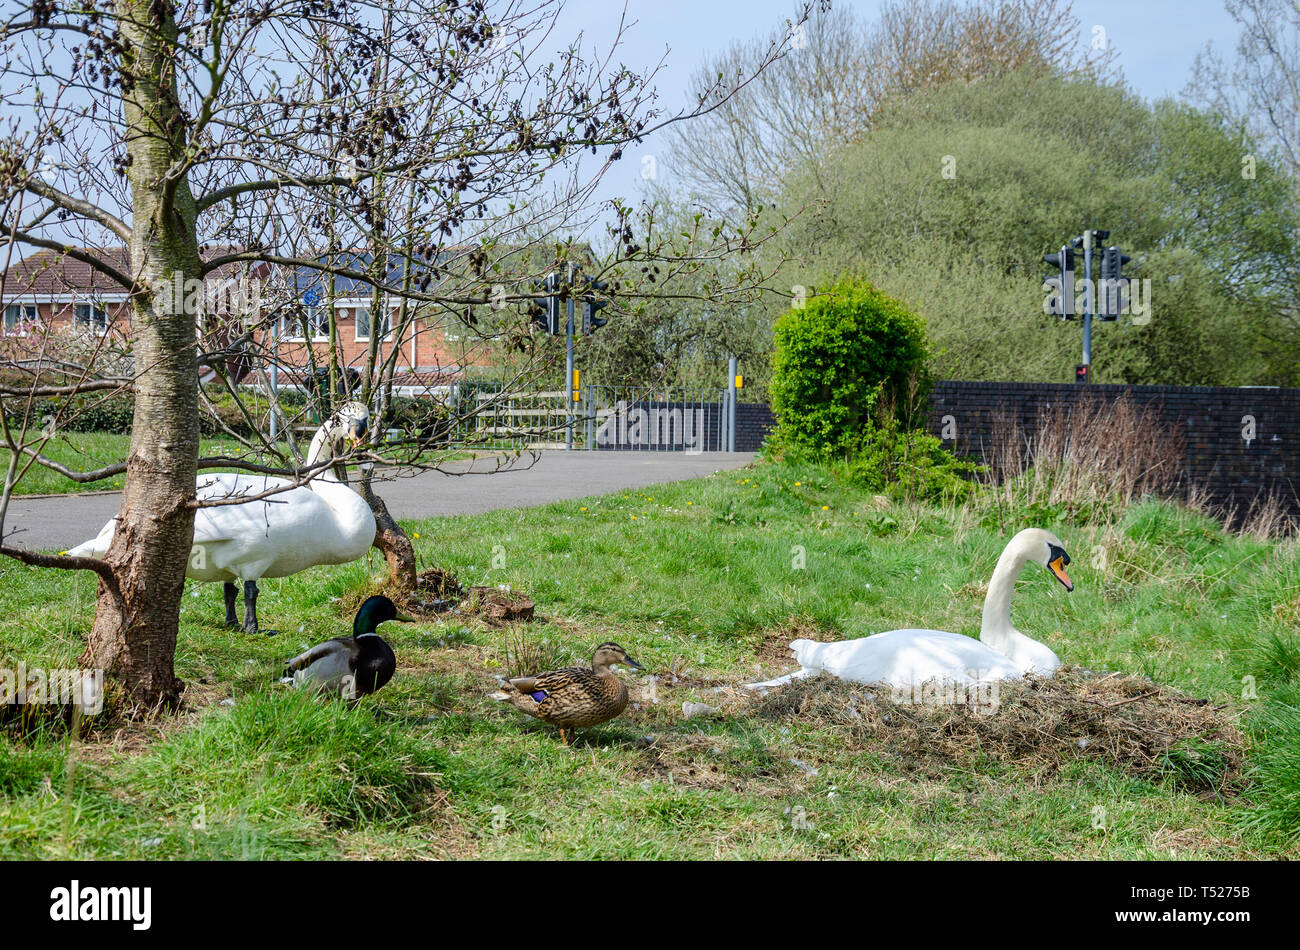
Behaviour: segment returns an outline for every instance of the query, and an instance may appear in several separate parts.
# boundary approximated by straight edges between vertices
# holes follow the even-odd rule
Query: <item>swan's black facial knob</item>
[[[1060,546],[1053,544],[1048,544],[1049,552],[1047,567],[1051,572],[1063,585],[1067,591],[1073,591],[1073,584],[1064,568],[1071,560],[1067,552]]]

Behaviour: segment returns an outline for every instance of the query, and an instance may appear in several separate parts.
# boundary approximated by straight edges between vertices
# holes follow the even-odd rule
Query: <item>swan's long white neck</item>
[[[339,525],[344,532],[359,539],[371,540],[375,529],[373,517],[368,504],[349,484],[339,481],[331,466],[326,468],[311,477],[306,486],[331,508],[339,520]],[[328,422],[318,430],[311,443],[306,460],[309,468],[325,463],[334,456],[330,434],[333,424]]]
[[[1028,558],[1022,546],[1013,544],[1004,549],[994,570],[984,604],[980,636],[981,641],[1000,653],[1013,657],[1016,643],[1025,636],[1014,629],[1010,616],[1010,604],[1017,580]]]
[[[980,640],[993,650],[1009,658],[1025,671],[1049,675],[1059,666],[1060,661],[1047,646],[1017,631],[1012,624],[1010,616],[1010,602],[1014,592],[1016,581],[1026,563],[1030,562],[1032,547],[1038,540],[1020,538],[1007,545],[1000,557],[990,582],[983,612]]]
[[[326,423],[316,433],[311,443],[306,460],[307,468],[313,468],[333,457],[333,451],[330,444],[329,433],[330,423]],[[308,485],[317,480],[337,483],[337,478],[331,468],[326,468],[313,476]]]

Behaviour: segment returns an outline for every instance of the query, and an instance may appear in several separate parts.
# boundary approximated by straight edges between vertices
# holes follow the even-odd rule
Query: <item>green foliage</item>
[[[922,377],[926,355],[924,325],[909,309],[866,282],[844,279],[824,292],[810,298],[803,308],[789,310],[775,325],[776,349],[773,362],[772,405],[778,419],[776,443],[811,450],[822,458],[854,454],[870,442],[871,420],[877,409],[915,403],[907,388]]]
[[[964,502],[977,487],[970,478],[982,471],[982,466],[955,458],[943,445],[940,439],[921,430],[904,430],[896,418],[886,416],[873,425],[866,446],[844,466],[844,474],[852,484],[903,501]]]
[[[427,397],[394,397],[387,407],[384,422],[385,427],[401,429],[407,436],[420,439],[422,445],[448,445],[453,422],[451,412],[441,400]]]
[[[1300,354],[1292,304],[1299,285],[1296,193],[1287,179],[1243,131],[1214,115],[1169,102],[1148,104],[1121,85],[1024,73],[942,86],[893,103],[873,132],[791,176],[785,206],[816,206],[820,213],[801,217],[790,233],[788,283],[813,283],[853,269],[867,274],[880,290],[910,301],[924,319],[935,353],[934,372],[945,378],[1067,380],[1078,357],[1078,326],[1043,314],[1043,255],[1088,226],[1110,229],[1111,239],[1135,258],[1125,275],[1151,279],[1150,322],[1099,323],[1094,336],[1094,377],[1100,382],[1155,384],[1296,384],[1300,379]],[[1256,155],[1255,178],[1242,178],[1244,155]],[[951,177],[944,177],[943,158],[951,158]]]
[[[90,433],[95,432],[130,433],[133,421],[134,401],[130,394],[112,395],[89,393],[71,397],[52,397],[33,400],[29,418],[29,427],[41,428],[48,420],[56,431]],[[253,436],[252,430],[233,397],[224,389],[212,388],[205,395],[213,411],[200,413],[200,433],[209,436],[226,434],[226,427],[241,436]],[[255,420],[265,417],[269,409],[269,400],[263,395],[248,390],[240,394],[241,402]],[[305,395],[295,390],[285,389],[280,392],[280,403],[289,412],[305,405]],[[27,409],[25,400],[13,400],[6,404],[12,424],[18,425]]]

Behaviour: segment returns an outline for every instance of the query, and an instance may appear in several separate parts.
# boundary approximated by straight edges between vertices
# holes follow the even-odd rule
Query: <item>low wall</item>
[[[1165,423],[1179,427],[1184,439],[1183,480],[1202,486],[1218,504],[1245,507],[1261,495],[1276,492],[1296,516],[1300,511],[1300,389],[1099,385],[1043,383],[944,381],[936,383],[929,399],[928,428],[934,435],[956,432],[945,444],[958,454],[984,458],[1000,415],[1015,420],[1022,429],[1032,429],[1039,414],[1059,408],[1067,410],[1082,398],[1114,400],[1126,394],[1137,404],[1152,408]],[[1253,440],[1244,438],[1253,419]]]

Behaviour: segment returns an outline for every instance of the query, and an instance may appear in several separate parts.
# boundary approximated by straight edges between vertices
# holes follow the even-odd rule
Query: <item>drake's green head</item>
[[[375,632],[380,623],[392,620],[407,622],[416,622],[413,618],[399,611],[394,603],[386,596],[372,596],[361,605],[354,619],[354,636]]]

